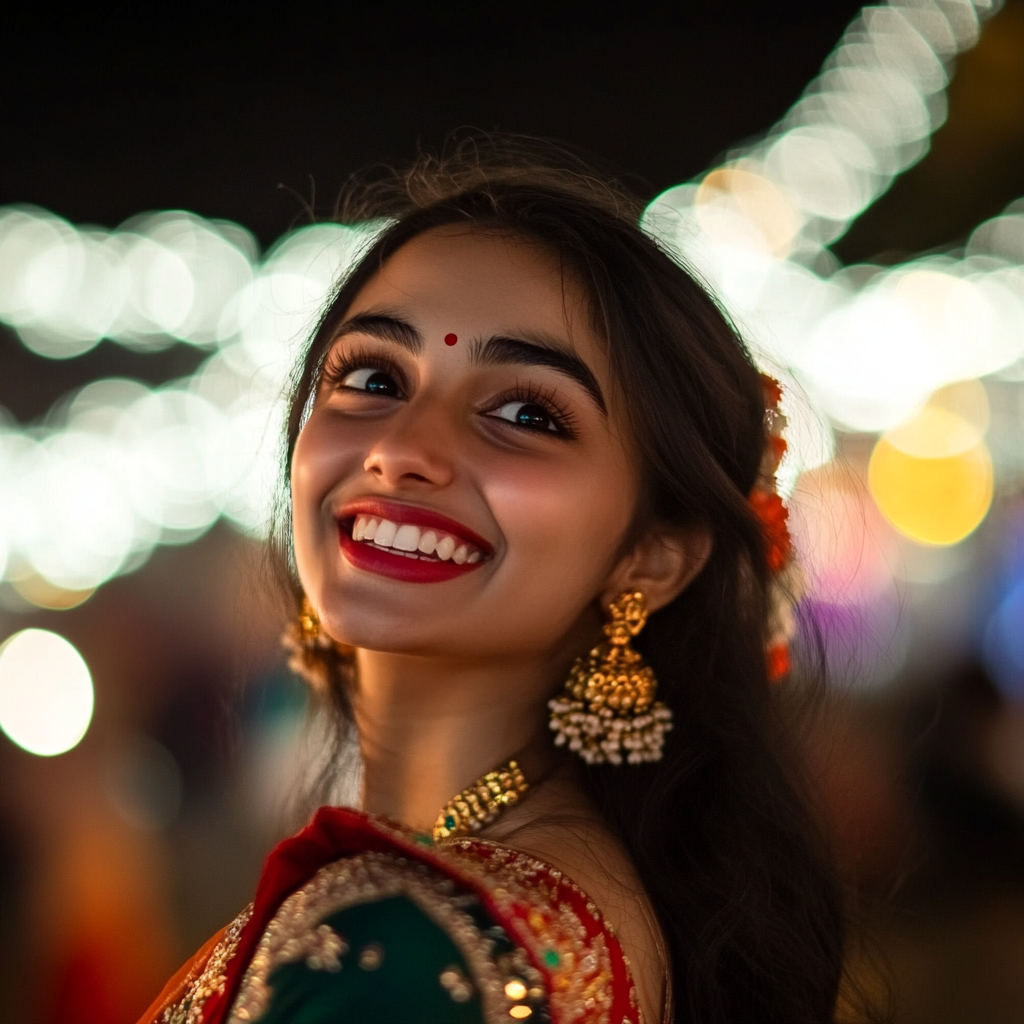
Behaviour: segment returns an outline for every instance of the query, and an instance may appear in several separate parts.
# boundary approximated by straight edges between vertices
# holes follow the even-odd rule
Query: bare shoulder
[[[664,1001],[665,976],[664,947],[643,887],[627,854],[597,814],[574,800],[568,803],[556,789],[532,806],[530,818],[510,815],[500,830],[488,830],[488,838],[536,857],[557,868],[579,885],[599,908],[614,930],[628,959],[647,1023],[659,1022]]]

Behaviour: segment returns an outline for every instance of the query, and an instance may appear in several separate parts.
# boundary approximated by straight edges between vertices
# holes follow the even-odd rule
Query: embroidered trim
[[[613,976],[610,953],[602,931],[591,937],[572,905],[572,898],[583,902],[599,927],[613,935],[611,925],[580,887],[541,860],[489,841],[465,839],[441,844],[440,848],[455,855],[456,866],[465,873],[476,877],[486,886],[506,920],[510,920],[516,940],[549,971],[553,1016],[561,1022],[586,1021],[590,1024],[608,1024],[613,1002]],[[635,988],[630,975],[630,1004],[637,1007]]]
[[[251,903],[233,920],[205,962],[195,968],[199,972],[189,977],[185,993],[179,1002],[166,1008],[161,1017],[161,1024],[198,1024],[206,1001],[212,996],[223,992],[226,979],[226,968],[237,948],[241,932],[251,916],[253,907]]]
[[[407,858],[389,853],[364,853],[326,865],[304,886],[286,899],[265,929],[244,976],[229,1020],[230,1024],[258,1021],[268,1008],[273,994],[268,978],[279,965],[307,959],[316,947],[318,931],[324,918],[353,906],[404,894],[450,935],[469,967],[474,986],[480,991],[484,1017],[488,1024],[511,1021],[510,1008],[518,1004],[506,996],[506,983],[514,977],[525,977],[532,999],[546,1001],[547,994],[544,976],[529,964],[521,950],[494,958],[495,941],[483,934],[463,907],[476,896],[456,893],[455,882],[425,865],[410,862]]]

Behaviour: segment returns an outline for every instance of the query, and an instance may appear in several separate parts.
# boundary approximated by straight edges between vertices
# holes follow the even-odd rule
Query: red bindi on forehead
[[[447,333],[444,338],[444,341],[447,346],[453,346],[457,343],[458,339],[456,334],[452,333]]]

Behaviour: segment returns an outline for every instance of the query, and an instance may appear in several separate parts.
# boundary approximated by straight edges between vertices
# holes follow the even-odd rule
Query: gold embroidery
[[[473,991],[472,983],[467,979],[459,967],[453,964],[447,967],[439,976],[440,983],[448,992],[453,1001],[459,1003],[466,1002],[471,998]]]
[[[322,924],[296,941],[296,948],[286,951],[285,955],[293,960],[304,959],[309,969],[336,972],[341,969],[341,958],[349,949],[348,944],[326,924]]]
[[[161,1024],[196,1024],[200,1019],[204,1005],[211,996],[222,993],[226,980],[226,967],[236,951],[240,934],[252,913],[251,903],[232,922],[196,975],[188,980],[188,987],[182,999],[176,1004],[166,1008],[161,1018]]]
[[[358,963],[360,968],[365,971],[375,971],[381,966],[384,956],[384,951],[381,945],[377,943],[371,943],[362,950],[359,956]]]
[[[470,915],[463,909],[467,901],[477,901],[473,895],[456,895],[452,880],[425,865],[411,862],[405,857],[388,853],[364,853],[326,865],[304,886],[286,899],[264,931],[243,980],[229,1019],[230,1023],[258,1021],[269,1005],[272,995],[269,977],[279,965],[304,959],[309,938],[324,918],[352,906],[404,894],[450,935],[469,967],[475,987],[479,990],[486,1022],[508,1022],[511,1004],[504,987],[513,976],[525,979],[535,998],[546,999],[543,976],[531,966],[521,950],[494,957],[495,940],[482,933]]]
[[[515,929],[515,939],[549,970],[552,981],[551,1003],[556,1019],[568,1022],[586,1020],[588,1024],[608,1024],[613,998],[611,959],[604,936],[600,933],[588,940],[587,930],[565,895],[565,889],[586,898],[578,886],[556,870],[551,870],[545,863],[526,854],[482,840],[460,840],[439,845],[439,849],[453,854],[454,867],[482,882],[496,900],[501,914]],[[611,927],[594,906],[593,916],[610,933]],[[550,888],[540,885],[544,877],[555,882]]]

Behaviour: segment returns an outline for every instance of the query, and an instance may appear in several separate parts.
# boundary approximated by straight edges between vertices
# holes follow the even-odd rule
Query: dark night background
[[[375,161],[399,162],[461,125],[555,137],[582,146],[651,194],[698,174],[730,146],[769,127],[802,92],[861,5],[849,1],[634,3],[605,6],[578,2],[473,4],[460,0],[429,4],[392,2],[380,4],[337,4],[329,8],[232,6],[198,13],[187,8],[131,6],[81,9],[55,18],[47,6],[7,15],[5,54],[0,69],[0,114],[5,148],[0,203],[35,202],[75,221],[112,225],[141,210],[182,207],[239,221],[268,245],[290,226],[315,186],[317,208],[324,213],[346,174]]]

